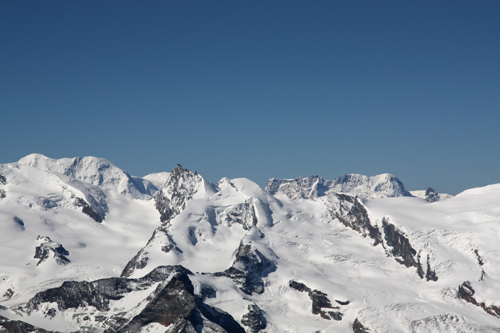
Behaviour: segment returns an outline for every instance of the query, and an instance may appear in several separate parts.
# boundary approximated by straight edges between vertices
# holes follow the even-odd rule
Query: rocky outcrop
[[[132,333],[137,332],[151,323],[157,323],[166,327],[170,325],[169,332],[201,332],[204,328],[208,328],[212,332],[244,332],[243,328],[228,314],[205,304],[199,297],[195,296],[193,286],[186,273],[182,274],[178,274],[171,279],[166,286],[157,291],[155,296],[140,313],[133,318],[129,323],[117,331],[121,333]]]
[[[250,230],[252,227],[257,225],[257,219],[252,198],[243,203],[232,207],[226,211],[227,216],[229,220],[228,223],[237,223],[242,225],[245,230]]]
[[[6,181],[5,175],[4,177],[1,173],[0,176],[0,185],[6,185],[7,183],[7,179]],[[5,190],[0,188],[0,200],[6,197],[6,192]]]
[[[328,195],[326,203],[329,212],[332,218],[337,219],[347,227],[357,231],[365,237],[368,237],[374,240],[373,246],[378,245],[382,240],[381,234],[377,226],[371,224],[366,208],[361,203],[358,198],[348,195],[336,193]]]
[[[439,201],[439,197],[436,191],[431,187],[430,187],[426,189],[425,194],[425,200],[431,203]]]
[[[421,198],[425,200],[430,203],[441,201],[449,199],[453,197],[454,196],[449,194],[443,193],[438,193],[431,187],[429,187],[425,190],[410,191],[413,196]]]
[[[237,284],[241,286],[240,289],[247,294],[252,295],[253,293],[262,294],[264,291],[264,284],[263,277],[276,270],[276,263],[267,257],[251,244],[242,242],[237,250],[236,257],[232,266],[224,272],[212,274],[215,276],[225,276],[234,280]]]
[[[35,295],[26,305],[23,310],[28,315],[35,311],[42,311],[46,317],[55,317],[59,311],[63,312],[71,309],[80,320],[82,329],[91,330],[98,326],[98,331],[113,332],[136,332],[153,323],[159,324],[169,328],[170,332],[182,332],[199,331],[204,327],[214,332],[244,332],[240,325],[228,314],[216,308],[206,305],[200,297],[194,294],[194,288],[188,276],[193,273],[181,266],[160,266],[155,269],[145,276],[139,279],[117,278],[110,278],[87,282],[66,281],[59,287],[46,290]],[[135,293],[151,289],[149,295],[144,299],[145,305],[139,313],[131,314],[125,309],[123,313],[109,315],[105,313],[110,311],[113,302],[132,297]],[[130,308],[135,307],[136,303],[130,303]]]
[[[263,330],[267,327],[267,322],[261,309],[255,304],[250,304],[248,307],[249,312],[243,316],[241,321],[244,326],[248,327],[248,331],[252,333],[257,333]]]
[[[59,265],[66,265],[70,263],[70,260],[66,256],[71,254],[60,244],[51,240],[48,236],[38,236],[37,240],[41,241],[40,245],[36,247],[34,259],[39,259],[38,263],[37,261],[37,266],[46,260],[52,255],[52,256]]]
[[[365,199],[404,196],[411,196],[402,183],[397,177],[389,174],[383,174],[371,177],[357,174],[347,174],[332,180],[326,180],[316,175],[305,178],[299,177],[292,179],[270,179],[265,189],[269,193],[273,195],[280,194],[292,199],[311,199],[323,196],[332,193],[346,193]]]
[[[197,191],[200,184],[203,180],[201,176],[186,169],[179,165],[177,165],[170,174],[163,188],[155,194],[154,199],[156,208],[160,214],[160,218],[161,222],[167,222],[176,216],[186,207],[186,203],[190,200]]]
[[[327,294],[317,290],[313,290],[302,283],[293,280],[289,282],[289,287],[293,289],[297,290],[301,292],[307,292],[312,302],[312,314],[319,314],[323,318],[329,320],[334,319],[332,320],[342,321],[343,313],[339,311],[340,307],[332,305],[330,300],[327,298]],[[350,303],[350,302],[335,301],[341,305],[346,305]]]
[[[388,218],[382,218],[382,227],[384,235],[385,245],[390,248],[389,251],[390,254],[395,257],[396,261],[408,267],[417,267],[417,262],[415,259],[416,251],[411,245],[408,238],[390,222]]]
[[[109,310],[109,301],[121,299],[127,294],[137,290],[143,290],[150,287],[152,284],[163,281],[175,274],[189,274],[190,272],[182,266],[160,266],[155,269],[145,276],[138,279],[116,278],[109,278],[97,280],[91,282],[83,281],[79,282],[75,281],[66,281],[59,287],[46,290],[36,294],[26,305],[26,309],[29,311],[37,310],[42,303],[56,303],[58,310],[64,311],[71,308],[92,307],[100,311],[105,311]]]
[[[474,296],[475,292],[470,281],[464,281],[458,288],[458,297],[472,304],[481,308],[490,315],[500,318],[500,307],[495,305],[488,305],[484,302],[478,302]]]
[[[331,181],[328,181],[316,175],[305,178],[299,177],[292,179],[279,179],[273,178],[269,180],[264,190],[273,195],[281,194],[291,199],[307,199],[316,198],[324,195],[329,189]]]
[[[356,333],[368,333],[371,331],[365,327],[359,320],[360,319],[356,318],[352,326],[353,332]]]
[[[424,278],[428,281],[437,281],[438,277],[435,271],[431,269],[430,262],[430,257],[431,256],[427,255],[427,265],[425,273],[421,262],[421,258],[420,253],[417,257],[417,273],[421,279],[425,279]]]
[[[129,277],[137,270],[143,269],[147,266],[149,259],[149,253],[150,249],[156,245],[161,244],[161,251],[167,253],[171,251],[174,251],[178,253],[182,253],[167,231],[167,226],[161,226],[156,229],[146,245],[127,263],[120,276],[123,277]]]
[[[75,200],[74,204],[76,207],[80,207],[82,208],[82,212],[90,217],[95,221],[99,223],[103,222],[103,217],[93,208],[84,200],[84,199],[76,197]]]

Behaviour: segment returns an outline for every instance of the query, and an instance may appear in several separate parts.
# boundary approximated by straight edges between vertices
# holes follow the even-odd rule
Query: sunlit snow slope
[[[468,190],[444,201],[430,202],[411,195],[397,178],[388,174],[376,176],[346,175],[331,181],[316,176],[286,180],[271,179],[265,190],[248,179],[223,179],[212,185],[200,175],[178,165],[171,172],[152,174],[142,178],[131,176],[106,160],[92,157],[55,160],[34,153],[13,164],[0,164],[0,332],[88,331],[93,332],[440,332],[500,332],[500,265],[498,241],[500,237],[500,184]]]

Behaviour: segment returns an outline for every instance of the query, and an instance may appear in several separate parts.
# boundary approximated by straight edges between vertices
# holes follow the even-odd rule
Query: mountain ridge
[[[341,176],[331,182],[315,176],[288,180],[270,180],[271,187],[264,189],[246,178],[222,179],[216,184],[208,182],[200,175],[178,165],[170,172],[151,175],[156,192],[136,195],[117,185],[128,184],[128,173],[106,173],[115,167],[102,160],[104,167],[84,159],[63,161],[61,166],[43,165],[39,157],[38,162],[0,165],[0,189],[6,194],[0,200],[0,253],[8,253],[0,258],[0,331],[63,331],[126,332],[130,331],[169,332],[207,331],[220,332],[358,332],[364,330],[379,332],[398,330],[405,332],[437,331],[454,332],[464,328],[471,332],[500,332],[499,287],[500,266],[494,233],[500,234],[500,184],[464,191],[455,197],[432,203],[409,195],[401,182],[388,173],[372,177],[358,175]],[[78,198],[85,201],[89,207],[107,207],[100,222],[85,212]],[[97,202],[92,202],[85,194],[91,194]],[[176,316],[164,317],[167,310]]]

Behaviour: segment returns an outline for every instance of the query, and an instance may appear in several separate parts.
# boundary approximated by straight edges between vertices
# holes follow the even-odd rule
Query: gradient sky
[[[409,190],[424,189],[431,185],[439,192],[455,194],[469,188],[500,182],[500,1],[192,1],[0,1],[0,163],[15,162],[25,155],[36,152],[55,158],[92,155],[106,158],[133,175],[142,176],[152,172],[169,171],[178,163],[215,183],[222,177],[246,177],[264,186],[269,178],[292,178],[316,174],[330,180],[346,173],[373,175],[387,172],[398,176]]]

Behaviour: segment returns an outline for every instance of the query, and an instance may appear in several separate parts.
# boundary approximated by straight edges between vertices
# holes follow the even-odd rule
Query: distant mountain
[[[54,160],[41,155],[29,155],[19,162],[0,165],[0,332],[386,332],[500,332],[500,263],[497,237],[500,233],[500,184],[471,189],[443,201],[435,191],[427,190],[423,197],[433,205],[409,194],[397,178],[388,174],[376,176],[346,175],[330,181],[317,176],[285,180],[271,179],[265,190],[246,178],[222,179],[214,185],[197,173],[178,165],[170,171],[141,177],[131,176],[105,159],[90,157]]]
[[[434,202],[441,201],[449,199],[453,197],[454,196],[449,194],[443,193],[438,193],[432,188],[430,187],[426,189],[428,190],[422,190],[410,191],[410,192],[413,196],[418,197],[424,199],[429,202]]]
[[[48,171],[54,173],[62,174],[71,178],[99,187],[104,190],[111,190],[120,194],[134,198],[144,198],[144,195],[151,195],[158,190],[150,181],[136,177],[131,176],[126,172],[117,167],[106,159],[94,157],[82,157],[57,159],[52,159],[40,154],[31,154],[19,160],[18,164],[31,166],[39,170]]]
[[[300,177],[293,179],[274,179],[269,180],[265,190],[273,195],[282,195],[292,199],[302,198],[303,199],[309,199],[333,193],[346,193],[357,196],[361,198],[368,199],[403,196],[412,196],[405,188],[402,182],[395,176],[387,173],[371,177],[357,174],[349,174],[341,176],[333,180],[326,180],[317,176],[312,176],[305,178]]]

